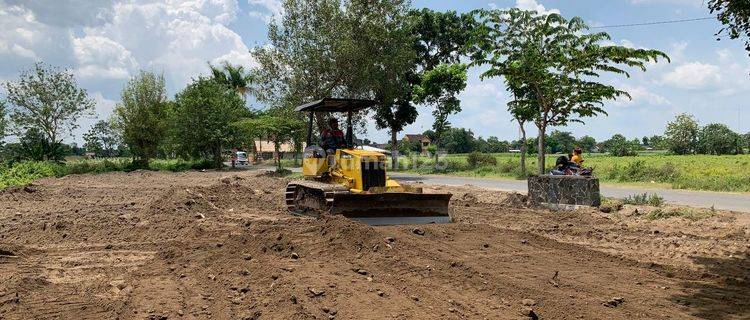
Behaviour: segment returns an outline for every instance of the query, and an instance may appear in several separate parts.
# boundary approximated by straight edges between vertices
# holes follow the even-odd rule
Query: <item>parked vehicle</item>
[[[240,165],[247,165],[249,164],[247,152],[241,151],[237,151],[235,154],[236,159],[236,163]]]

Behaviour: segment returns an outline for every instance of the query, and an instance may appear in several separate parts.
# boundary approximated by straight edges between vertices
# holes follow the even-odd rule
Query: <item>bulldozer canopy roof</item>
[[[375,101],[371,100],[353,99],[335,98],[326,98],[305,104],[304,104],[296,108],[296,111],[307,111],[311,112],[315,111],[326,112],[340,112],[357,111],[371,107],[377,104]]]

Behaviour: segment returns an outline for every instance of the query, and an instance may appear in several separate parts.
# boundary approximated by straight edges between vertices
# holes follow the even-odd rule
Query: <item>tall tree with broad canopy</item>
[[[477,41],[484,51],[475,55],[475,64],[488,65],[489,69],[481,75],[485,78],[501,76],[518,88],[522,94],[515,97],[516,101],[535,107],[534,122],[539,132],[538,147],[538,168],[541,175],[545,170],[544,137],[549,126],[564,126],[571,122],[582,122],[582,118],[605,114],[604,102],[624,96],[630,98],[627,92],[596,81],[604,72],[629,76],[627,68],[637,68],[645,71],[647,62],[670,58],[659,50],[637,49],[605,44],[611,38],[606,32],[588,33],[588,27],[581,18],[576,17],[569,20],[558,14],[540,14],[535,11],[527,11],[513,8],[508,10],[479,10],[475,12],[483,24],[481,36]]]
[[[271,106],[292,108],[306,102],[328,97],[372,98],[372,91],[361,90],[371,82],[362,67],[373,62],[373,57],[363,57],[359,55],[365,50],[355,44],[355,39],[367,38],[368,33],[354,35],[354,25],[360,23],[346,13],[354,2],[370,2],[363,0],[344,1],[333,0],[307,1],[303,0],[283,0],[284,14],[281,22],[271,21],[268,26],[269,45],[256,47],[251,52],[260,65],[252,72],[256,76],[255,89],[257,99]],[[325,116],[319,112],[316,116],[316,123],[319,130],[325,129]]]
[[[708,5],[710,12],[717,15],[717,19],[726,26],[719,30],[716,35],[719,37],[726,34],[732,39],[745,38],[746,51],[750,54],[750,1],[744,0],[709,0]],[[716,38],[719,40],[722,38]]]
[[[139,74],[130,79],[121,93],[121,102],[115,106],[113,120],[123,141],[132,154],[134,167],[147,168],[150,159],[156,157],[158,151],[166,136],[168,125],[168,105],[166,97],[165,81],[163,75],[158,75],[152,72],[140,71]]]
[[[450,125],[448,118],[450,115],[461,112],[460,101],[457,97],[458,93],[465,89],[467,76],[467,65],[458,63],[459,64],[442,64],[429,71],[424,72],[421,83],[415,87],[414,94],[414,99],[416,103],[431,105],[435,107],[433,112],[434,120],[432,128],[433,132],[433,141],[435,145],[440,145],[442,136]],[[434,151],[434,157],[437,164],[438,153]]]
[[[404,0],[373,1],[363,0],[324,0],[318,1],[284,0],[285,14],[281,22],[272,21],[269,25],[269,40],[272,45],[254,48],[253,53],[260,65],[254,73],[258,80],[255,85],[258,100],[278,108],[288,109],[306,102],[327,97],[341,97],[375,99],[378,103],[375,119],[378,127],[391,129],[392,139],[403,127],[416,119],[416,109],[410,105],[411,93],[408,88],[415,58],[412,46],[414,41],[408,23],[409,2]],[[325,114],[317,113],[315,117],[317,130],[322,131],[326,124]]]
[[[177,143],[177,153],[186,158],[211,160],[216,167],[222,167],[224,160],[223,151],[230,146],[237,136],[231,124],[250,114],[243,101],[235,92],[218,83],[212,79],[201,77],[192,82],[176,96],[172,118],[172,124],[171,133]]]
[[[691,154],[695,153],[697,149],[698,136],[699,132],[699,125],[693,116],[684,112],[683,114],[676,116],[675,120],[667,124],[666,132],[665,133],[666,143],[670,152],[680,155]]]
[[[36,64],[29,70],[23,71],[16,82],[10,81],[3,83],[6,91],[6,101],[10,107],[10,119],[13,131],[17,135],[23,135],[27,130],[36,129],[49,144],[50,148],[44,148],[43,160],[62,160],[58,150],[64,138],[68,137],[74,129],[78,128],[78,121],[80,117],[92,114],[95,104],[94,100],[89,98],[85,89],[79,87],[72,72],[49,66],[41,62]]]
[[[0,148],[3,146],[5,137],[6,137],[7,127],[8,124],[6,115],[7,113],[6,109],[6,105],[4,101],[0,99]]]
[[[590,136],[586,135],[577,140],[576,142],[577,146],[581,148],[583,151],[588,152],[593,152],[597,144],[596,139]]]
[[[457,62],[467,37],[459,35],[465,33],[465,18],[474,19],[469,15],[458,16],[455,12],[437,13],[428,10],[410,11],[409,1],[401,0],[374,1],[362,0],[326,0],[316,1],[284,0],[285,15],[280,23],[272,22],[269,26],[269,38],[272,45],[254,48],[253,53],[259,63],[256,85],[257,99],[270,105],[287,108],[319,98],[333,96],[374,99],[379,103],[374,118],[379,129],[390,129],[393,152],[393,164],[397,163],[397,133],[416,119],[417,113],[413,98],[413,88],[421,83],[421,73],[430,70],[441,63]],[[318,132],[325,127],[325,118],[322,113],[315,116]]]
[[[120,143],[120,137],[111,118],[110,120],[100,120],[91,127],[83,136],[85,141],[84,148],[89,152],[95,152],[97,156],[104,157],[114,157]]]
[[[305,123],[296,117],[290,117],[284,114],[287,111],[272,110],[256,118],[245,118],[232,124],[238,131],[253,137],[265,137],[274,143],[274,150],[279,157],[274,159],[277,172],[283,171],[280,149],[282,144],[289,142],[294,144],[305,132]]]
[[[409,39],[413,55],[412,63],[404,75],[395,79],[405,85],[403,92],[392,104],[384,103],[377,109],[376,122],[379,128],[389,128],[391,132],[392,166],[395,167],[398,162],[397,133],[402,131],[405,126],[414,122],[418,114],[415,104],[419,102],[414,99],[415,87],[420,86],[426,73],[430,72],[439,65],[456,63],[460,62],[460,58],[467,54],[471,36],[475,29],[475,20],[471,14],[458,14],[454,11],[438,12],[424,8],[420,10],[411,10],[408,15],[408,21]],[[440,86],[444,84],[433,82],[431,86]],[[418,98],[424,100],[426,96]]]
[[[733,131],[726,125],[717,123],[713,123],[705,126],[701,129],[698,137],[697,152],[703,154],[722,155],[742,153],[743,150],[742,137]]]
[[[518,124],[521,137],[521,141],[526,141],[527,137],[525,125],[529,122],[533,121],[538,109],[537,104],[532,100],[520,100],[516,98],[512,101],[508,102],[507,107],[508,110]],[[506,87],[516,97],[525,95],[524,90],[529,88],[522,87],[520,83],[514,82],[514,79],[518,79],[518,77],[508,77],[506,80]],[[521,173],[523,177],[527,176],[526,158],[528,149],[526,143],[522,143],[520,146],[520,161]],[[480,79],[484,79],[481,75]]]
[[[222,63],[220,67],[215,66],[209,63],[209,67],[214,81],[227,87],[235,91],[240,96],[245,99],[250,92],[253,79],[250,73],[246,72],[243,66],[239,65],[233,65],[226,61]]]

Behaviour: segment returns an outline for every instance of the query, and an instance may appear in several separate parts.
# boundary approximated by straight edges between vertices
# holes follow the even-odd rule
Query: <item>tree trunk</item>
[[[254,138],[251,138],[251,141],[250,141],[252,145],[251,150],[252,159],[250,160],[254,163],[256,163],[258,159],[258,154],[257,149]]]
[[[280,143],[278,142],[274,142],[274,157],[276,164],[276,171],[279,172],[282,170],[281,160],[280,147]]]
[[[434,142],[435,144],[435,151],[433,157],[434,155],[434,162],[436,166],[438,162],[438,157],[439,143],[440,141],[438,137],[436,135],[436,138]]]
[[[546,126],[543,124],[538,127],[539,131],[538,144],[538,166],[539,174],[542,175],[545,173],[545,150],[544,146]]]
[[[519,122],[520,129],[522,142],[520,148],[521,152],[520,163],[521,168],[524,179],[527,175],[526,166],[526,154],[527,150],[526,141],[526,134],[523,122]]]
[[[391,170],[395,171],[398,167],[398,149],[397,132],[393,129],[391,129]]]

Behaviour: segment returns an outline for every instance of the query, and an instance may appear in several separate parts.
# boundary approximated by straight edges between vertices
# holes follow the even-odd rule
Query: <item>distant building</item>
[[[284,159],[293,158],[295,153],[294,146],[292,143],[282,143],[279,148],[279,154],[276,153],[273,141],[263,140],[254,140],[253,142],[255,145],[255,149],[259,157],[266,160],[273,159],[277,157]],[[247,153],[252,152],[252,149],[247,150]]]
[[[412,143],[413,142],[419,142],[420,144],[420,153],[423,155],[427,155],[428,151],[429,146],[430,147],[431,143],[431,139],[428,137],[422,134],[406,134],[402,140],[403,141]]]

